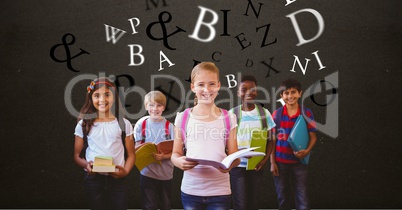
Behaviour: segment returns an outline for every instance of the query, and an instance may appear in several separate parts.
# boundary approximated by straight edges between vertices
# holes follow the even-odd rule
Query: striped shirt
[[[286,105],[282,109],[283,111],[281,119],[277,121],[278,109],[273,112],[273,117],[275,121],[280,123],[273,129],[273,133],[276,137],[275,156],[275,161],[283,163],[298,163],[299,159],[293,154],[293,151],[287,141],[289,135],[293,126],[301,112],[300,105],[296,114],[290,117],[287,110]],[[312,120],[306,124],[309,132],[316,132],[316,124],[314,120],[313,114],[310,109],[304,108],[306,112],[306,116]]]

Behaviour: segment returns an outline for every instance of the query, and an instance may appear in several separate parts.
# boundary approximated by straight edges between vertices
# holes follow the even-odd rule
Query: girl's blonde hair
[[[191,83],[194,84],[195,78],[198,73],[203,70],[218,74],[217,75],[218,80],[219,82],[219,70],[217,66],[214,63],[210,62],[202,62],[198,64],[192,69],[191,76]],[[197,105],[198,101],[197,97],[195,94],[194,101],[194,106]]]
[[[162,92],[158,91],[151,91],[145,95],[144,100],[144,106],[146,107],[148,103],[153,102],[159,103],[160,104],[164,106],[166,106],[166,97]]]
[[[201,70],[205,70],[211,72],[216,73],[218,77],[218,82],[219,80],[219,70],[215,64],[211,62],[202,62],[198,64],[192,69],[191,76],[191,83],[193,83],[196,76]]]

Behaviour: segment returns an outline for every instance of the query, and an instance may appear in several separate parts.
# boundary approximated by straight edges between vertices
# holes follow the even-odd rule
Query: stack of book
[[[93,167],[92,171],[95,172],[115,172],[115,166],[113,163],[113,159],[112,157],[104,156],[96,156],[94,160]]]

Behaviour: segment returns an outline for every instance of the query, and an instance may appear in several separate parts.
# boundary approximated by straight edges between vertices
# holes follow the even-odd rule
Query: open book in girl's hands
[[[220,162],[212,160],[194,158],[186,157],[186,161],[191,161],[198,162],[199,165],[207,165],[212,166],[218,169],[220,168],[223,169],[228,169],[234,160],[241,157],[261,156],[265,156],[265,153],[252,151],[253,150],[258,148],[260,147],[253,147],[251,148],[243,149],[229,155]]]

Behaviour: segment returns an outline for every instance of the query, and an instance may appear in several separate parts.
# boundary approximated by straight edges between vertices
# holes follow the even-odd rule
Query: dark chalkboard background
[[[1,42],[0,51],[1,72],[3,76],[0,91],[2,98],[0,113],[1,117],[0,208],[87,208],[82,179],[82,170],[73,163],[73,133],[77,117],[70,113],[68,106],[78,110],[84,102],[85,90],[90,80],[80,80],[69,90],[70,81],[87,75],[112,74],[118,77],[120,85],[126,89],[135,87],[146,92],[156,88],[165,91],[169,99],[167,114],[169,120],[174,121],[174,113],[182,110],[187,98],[180,96],[189,90],[188,78],[195,61],[214,61],[221,70],[222,87],[226,89],[219,96],[220,106],[227,109],[238,103],[236,97],[229,96],[236,93],[236,87],[228,90],[229,84],[225,75],[251,74],[256,76],[260,85],[269,95],[260,90],[259,100],[271,111],[280,104],[275,101],[278,97],[274,93],[280,82],[289,77],[296,78],[302,82],[304,89],[317,85],[312,98],[305,94],[304,104],[313,110],[318,123],[326,128],[317,133],[318,141],[311,158],[309,186],[313,208],[402,208],[402,157],[399,152],[402,148],[401,117],[401,55],[402,27],[400,10],[402,3],[396,0],[375,1],[371,0],[350,1],[342,0],[314,1],[298,0],[285,7],[286,0],[252,1],[256,14],[246,1],[192,1],[164,0],[65,1],[57,0],[15,1],[5,0],[0,3]],[[312,8],[321,15],[325,24],[323,33],[312,42],[299,46],[294,27],[287,15],[306,8]],[[213,10],[220,17],[215,27],[216,35],[212,42],[201,42],[189,37],[193,32],[202,8]],[[261,208],[277,208],[271,175],[267,167],[260,204]],[[318,24],[312,13],[302,13],[296,16],[302,32],[307,39],[317,34]],[[129,177],[130,187],[130,199],[129,208],[140,208],[138,171],[134,168]],[[75,36],[75,43],[67,46],[73,58],[83,49],[90,54],[83,54],[71,59],[71,65],[77,72],[70,70],[65,62],[57,62],[51,57],[61,60],[66,60],[66,48],[62,45],[62,38],[66,33]],[[126,96],[127,111],[133,115],[141,115],[142,103],[141,94],[131,93]],[[176,50],[168,49],[162,41],[152,40],[151,36],[162,39],[163,33],[158,18],[159,14],[165,14],[164,21],[170,15],[171,21],[165,24],[167,34],[173,33],[178,27],[186,31],[177,33],[167,38],[168,45]],[[139,66],[130,66],[130,45],[141,45],[145,62]],[[181,171],[176,169],[173,192],[173,208],[181,208],[180,193]],[[106,40],[105,24],[127,32],[114,44]],[[310,59],[305,76],[296,63],[295,72],[291,71],[295,59],[297,55],[304,67],[305,58]],[[160,50],[175,66],[168,67],[168,62],[163,63],[163,70],[159,71]],[[129,19],[135,17],[141,20],[134,35]],[[326,68],[321,69],[314,55],[315,51]],[[205,38],[210,34],[204,26],[199,35]],[[206,12],[205,21],[212,20],[212,13]],[[261,47],[264,37],[266,45],[277,39],[276,43]],[[251,45],[243,49],[238,40],[246,39],[242,45]],[[134,124],[138,118],[130,116],[130,121]],[[72,94],[65,102],[65,92]],[[68,36],[67,42],[72,42],[72,36]],[[331,83],[335,88],[335,94],[331,90]],[[185,87],[185,92],[181,90],[179,84]],[[266,35],[267,24],[271,24]],[[147,36],[148,25],[151,31]]]

